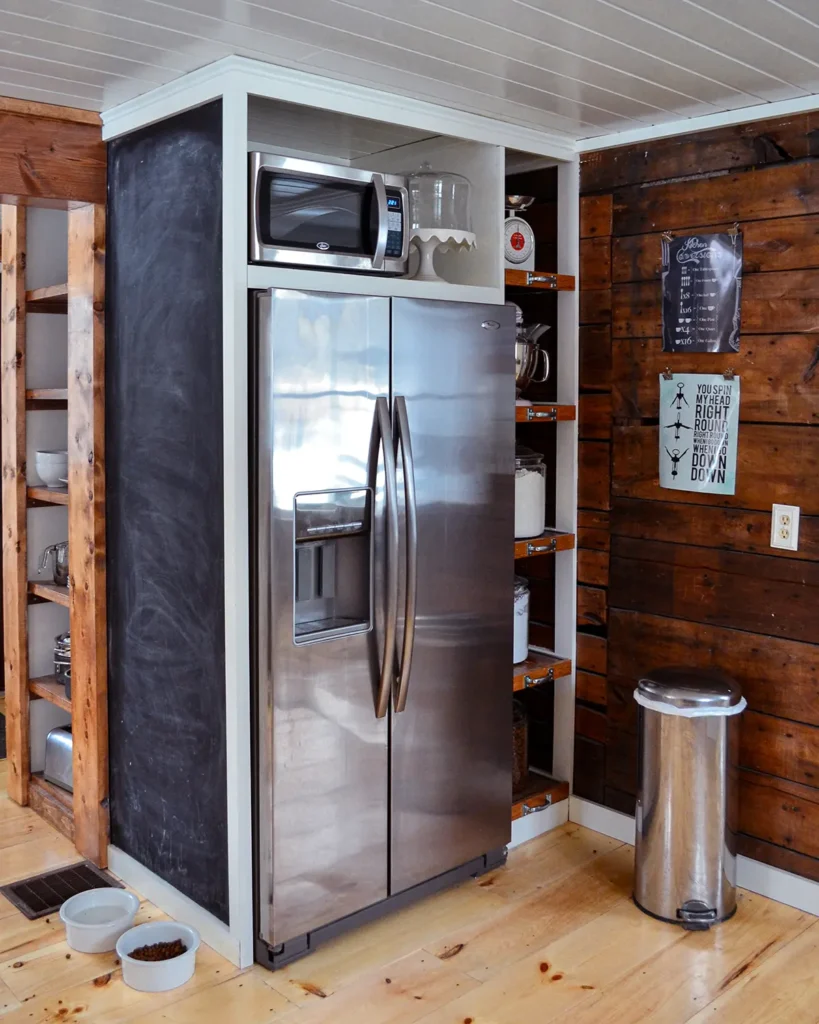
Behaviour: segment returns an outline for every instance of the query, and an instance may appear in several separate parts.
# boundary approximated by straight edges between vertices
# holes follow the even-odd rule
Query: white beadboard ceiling
[[[786,100],[800,100],[819,92],[819,0],[251,0],[0,0],[0,95],[105,110],[232,53],[376,87],[546,131],[567,143]]]

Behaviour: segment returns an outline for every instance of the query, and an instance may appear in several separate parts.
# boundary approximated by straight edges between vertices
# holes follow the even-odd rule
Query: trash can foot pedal
[[[677,917],[685,930],[697,931],[702,930],[708,930],[717,920],[717,912],[715,908],[708,908],[706,904],[697,900],[689,900],[681,907],[677,909]]]

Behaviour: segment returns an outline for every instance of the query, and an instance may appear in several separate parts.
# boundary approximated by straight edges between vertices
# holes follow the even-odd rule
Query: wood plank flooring
[[[114,955],[87,956],[69,951],[57,916],[31,923],[0,897],[0,1024],[150,1024],[165,1021],[175,1024],[497,1024],[616,1024],[706,1022],[749,1024],[819,1024],[819,921],[810,915],[745,892],[734,920],[708,933],[687,933],[641,914],[629,900],[633,849],[596,833],[569,824],[510,853],[509,866],[349,934],[281,972],[271,973],[256,967],[242,973],[205,946],[199,951],[195,979],[176,992],[148,995],[126,989]],[[71,845],[30,811],[16,806],[5,797],[5,765],[0,761],[0,883],[78,859]],[[158,919],[161,913],[143,900],[139,920]]]

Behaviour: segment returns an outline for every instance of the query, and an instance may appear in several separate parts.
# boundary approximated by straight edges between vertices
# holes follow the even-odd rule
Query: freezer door
[[[389,431],[389,299],[271,290],[256,296],[257,387],[256,552],[258,819],[258,879],[260,935],[274,946],[385,898],[388,886],[388,718],[376,716],[378,676],[384,644],[382,612],[385,579],[375,568],[381,558],[385,522],[383,452],[377,427],[379,407]]]
[[[391,749],[391,893],[396,893],[509,842],[511,829],[511,682],[513,616],[514,472],[514,311],[506,307],[396,298],[392,305],[394,427],[400,435],[403,424],[411,442],[398,449],[398,504],[401,515],[401,565],[413,568],[411,497],[408,454],[411,448],[417,516],[417,583],[413,645],[401,643],[406,629],[413,626],[413,612],[400,618],[398,654],[407,657],[412,646],[411,667],[403,689],[404,711],[393,711]],[[412,573],[403,571],[399,608],[406,609],[407,579],[412,598]]]

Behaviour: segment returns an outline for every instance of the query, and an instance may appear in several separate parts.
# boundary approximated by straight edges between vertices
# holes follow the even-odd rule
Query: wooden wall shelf
[[[572,660],[531,648],[529,652],[529,657],[523,662],[513,666],[512,687],[514,692],[570,675],[572,668]]]
[[[29,682],[29,690],[32,695],[47,701],[70,713],[71,709],[71,700],[65,696],[65,687],[62,683],[58,683],[54,675],[32,678]]]
[[[567,533],[549,529],[538,537],[515,541],[514,554],[515,559],[553,554],[559,551],[572,550],[575,546],[575,534]]]
[[[567,404],[536,404],[529,406],[516,406],[516,423],[541,423],[575,421],[577,416],[576,406]]]
[[[37,599],[44,601],[49,601],[58,604],[67,608],[70,607],[70,592],[68,588],[56,585],[57,584],[35,581],[29,581],[28,585],[29,603],[37,603]]]
[[[18,804],[29,805],[74,842],[80,855],[102,867],[106,866],[109,832],[107,807],[108,785],[107,683],[105,579],[104,344],[105,206],[72,202],[68,211],[67,284],[25,291],[27,224],[25,205],[1,205],[3,272],[0,282],[0,386],[2,466],[3,604],[7,742],[9,763],[8,796]],[[72,716],[74,795],[61,791],[31,772],[30,699],[45,699]],[[47,601],[69,608],[72,637],[72,700],[53,677],[29,679],[29,605]],[[66,505],[72,589],[27,578],[28,509]],[[27,412],[66,408],[69,488],[59,490],[27,485]],[[67,388],[26,388],[26,321],[28,313],[66,313]]]
[[[68,492],[67,488],[53,489],[43,486],[29,486],[26,490],[27,503],[29,507],[36,507],[54,505],[68,506]]]
[[[67,314],[68,287],[66,283],[30,290],[25,293],[27,313]]]
[[[576,287],[575,277],[571,275],[565,275],[544,271],[531,271],[511,269],[505,269],[505,284],[507,288],[530,288],[551,291],[574,291]]]
[[[524,786],[517,792],[513,793],[512,814],[513,821],[532,813],[543,810],[547,807],[566,799],[569,795],[569,783],[557,780],[548,776],[530,773]]]

